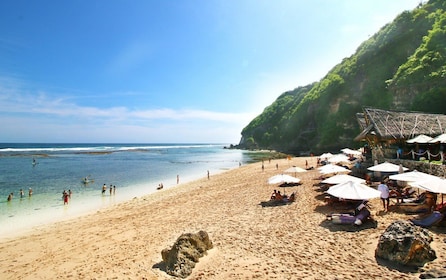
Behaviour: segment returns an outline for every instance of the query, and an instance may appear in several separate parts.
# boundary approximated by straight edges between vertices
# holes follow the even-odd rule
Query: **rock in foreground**
[[[415,266],[420,267],[436,258],[436,253],[430,246],[430,244],[433,240],[431,233],[425,229],[417,226],[408,221],[397,221],[392,223],[380,237],[377,248],[375,252],[376,257],[378,257],[389,260],[396,263],[408,266]]]
[[[171,248],[162,249],[161,255],[166,267],[166,272],[170,275],[178,277],[185,278],[191,274],[195,265],[206,252],[213,247],[213,246],[206,231],[200,231],[196,234],[188,233],[183,234],[179,237]]]

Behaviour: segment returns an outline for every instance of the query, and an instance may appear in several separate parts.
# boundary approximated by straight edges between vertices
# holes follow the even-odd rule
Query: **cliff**
[[[360,45],[352,56],[344,59],[330,70],[320,81],[283,93],[268,107],[242,130],[242,137],[237,147],[248,149],[254,148],[271,149],[294,154],[329,151],[338,151],[342,148],[360,146],[352,140],[360,131],[354,114],[362,111],[363,107],[409,111],[419,111],[445,114],[446,82],[446,2],[441,0],[432,0],[411,11],[403,12],[391,23],[383,27],[375,34]]]

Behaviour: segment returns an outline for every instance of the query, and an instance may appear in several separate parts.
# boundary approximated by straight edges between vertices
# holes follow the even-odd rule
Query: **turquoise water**
[[[121,202],[155,192],[160,182],[167,188],[177,185],[177,174],[181,183],[207,176],[208,169],[211,175],[235,168],[251,159],[248,151],[224,149],[224,145],[198,144],[0,144],[0,225],[0,237],[13,234],[20,230],[26,230],[38,225],[65,219],[100,209]],[[71,190],[73,194],[67,205],[63,204],[62,195],[63,190]],[[116,194],[110,194],[109,190],[102,194],[101,189],[103,184],[116,186]],[[81,180],[87,176],[92,182],[85,184]],[[11,201],[6,200],[10,193],[14,194]],[[27,194],[30,187],[33,191],[32,197]],[[24,196],[20,197],[20,189],[24,190]]]

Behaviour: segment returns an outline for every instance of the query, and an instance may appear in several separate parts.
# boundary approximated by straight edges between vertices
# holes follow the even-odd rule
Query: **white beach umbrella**
[[[436,178],[432,178],[420,181],[417,181],[409,183],[411,186],[416,187],[432,192],[437,193],[446,194],[446,179],[435,176],[434,177]]]
[[[322,160],[326,160],[333,156],[333,154],[329,153],[324,153],[318,157]]]
[[[351,181],[348,181],[343,183],[335,185],[329,188],[327,192],[329,194],[339,198],[355,200],[368,200],[374,198],[380,198],[381,192],[377,190],[360,183],[355,182]]]
[[[384,163],[379,164],[368,168],[368,170],[372,171],[383,172],[398,172],[400,169],[400,165],[393,164],[388,162],[384,162]],[[408,170],[408,168],[404,167],[402,167],[404,171]]]
[[[345,148],[340,150],[345,154],[349,155],[353,155],[357,156],[362,155],[362,152],[358,150],[353,150],[349,148]]]
[[[352,171],[348,169],[337,165],[332,164],[328,164],[318,168],[319,172],[324,175],[326,175],[334,173],[349,173]]]
[[[336,154],[329,158],[328,159],[327,161],[331,163],[337,164],[338,163],[345,163],[349,164],[351,163],[348,157],[344,154]]]
[[[333,176],[322,181],[321,182],[321,183],[334,185],[350,181],[359,183],[364,184],[366,183],[366,180],[362,179],[358,177],[353,176],[346,174],[339,174],[334,176]]]
[[[430,140],[429,143],[446,143],[446,133],[444,134],[438,135],[438,136]]]
[[[300,167],[294,166],[292,167],[291,167],[285,170],[285,172],[290,173],[295,172],[293,173],[307,172],[307,170]]]
[[[414,171],[403,173],[392,175],[389,176],[389,179],[399,181],[409,182],[424,181],[439,178],[436,176],[432,175],[422,172],[415,170]]]
[[[280,175],[276,175],[269,178],[268,181],[269,184],[288,183],[298,183],[302,180],[300,179],[289,175],[283,174],[278,174]]]
[[[269,184],[273,184],[294,183],[298,183],[302,180],[300,179],[289,175],[283,174],[278,174],[280,175],[276,175],[269,178],[268,181]],[[286,187],[283,185],[281,185],[281,187]],[[285,194],[285,190],[284,188],[284,192]]]
[[[428,143],[429,143],[429,141],[433,139],[432,137],[422,134],[419,135],[413,138],[406,141],[406,142],[410,144],[415,143],[423,144]]]

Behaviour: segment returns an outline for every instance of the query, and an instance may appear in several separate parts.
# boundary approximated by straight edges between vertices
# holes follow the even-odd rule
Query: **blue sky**
[[[0,142],[40,142],[211,143],[238,143],[244,127],[283,92],[320,80],[327,72],[344,58],[352,55],[360,44],[403,11],[414,9],[420,0],[277,0],[273,1],[253,0],[209,0],[157,1],[153,0],[47,1],[8,0],[0,2]]]

